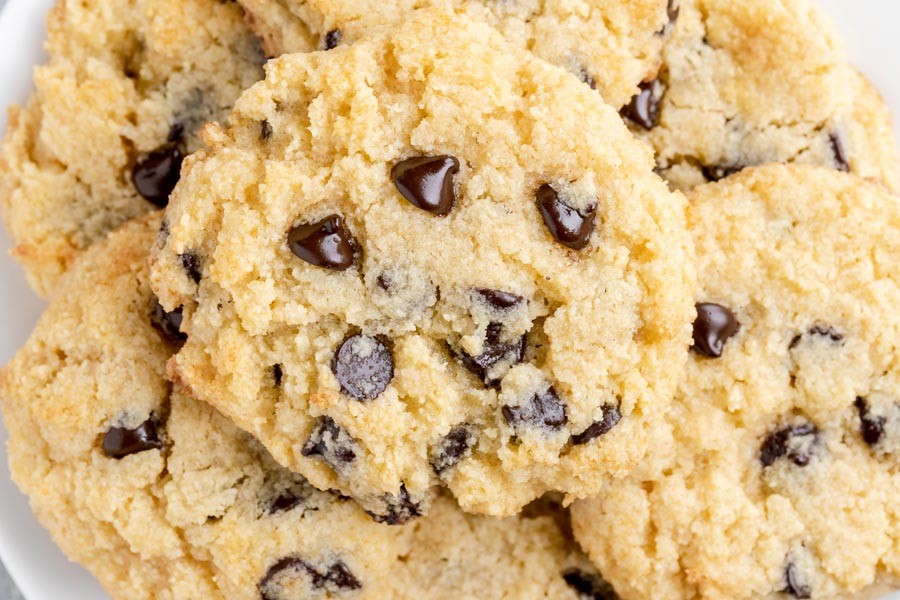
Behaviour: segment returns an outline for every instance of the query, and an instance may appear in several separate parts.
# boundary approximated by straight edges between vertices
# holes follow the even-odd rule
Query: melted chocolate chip
[[[603,417],[589,426],[586,430],[579,434],[571,436],[573,445],[580,445],[585,444],[607,433],[615,427],[620,421],[622,417],[618,406],[607,404],[602,407],[603,413]]]
[[[372,512],[366,511],[372,518],[376,522],[391,525],[400,525],[405,523],[422,514],[421,507],[418,503],[413,502],[404,484],[401,484],[399,495],[387,494],[382,497],[386,505],[386,509],[384,513],[378,514]]]
[[[162,449],[164,445],[159,437],[156,423],[151,418],[134,429],[115,427],[109,428],[105,434],[102,443],[102,450],[107,457],[118,459],[134,454],[155,449]]]
[[[639,87],[639,93],[632,97],[631,101],[620,110],[621,115],[647,130],[651,130],[659,124],[659,106],[662,95],[662,86],[658,80],[654,80],[642,82]]]
[[[290,230],[288,234],[288,244],[291,250],[296,256],[312,265],[337,270],[345,270],[351,267],[356,263],[358,246],[356,241],[346,226],[343,217],[338,215],[330,215],[324,219],[313,223],[300,224]]]
[[[485,343],[481,354],[473,357],[465,353],[460,354],[460,358],[464,366],[471,372],[477,376],[488,386],[496,385],[500,379],[492,376],[491,371],[495,365],[506,363],[512,365],[520,363],[525,358],[526,336],[521,336],[513,345],[501,342],[502,325],[498,323],[492,323],[488,326]]]
[[[459,463],[469,452],[477,438],[467,425],[462,425],[454,428],[431,450],[431,464],[436,474],[441,475]]]
[[[875,416],[871,415],[869,406],[867,400],[861,397],[857,397],[854,404],[860,419],[860,431],[865,442],[871,447],[877,445],[883,436],[886,423],[886,418],[883,416]]]
[[[169,196],[180,179],[180,172],[184,157],[180,149],[176,145],[157,150],[134,165],[132,172],[132,181],[139,194],[148,201],[159,207],[167,206]]]
[[[844,338],[843,334],[839,332],[835,329],[826,325],[818,324],[807,330],[807,335],[829,338],[830,341],[837,343],[842,342]],[[801,335],[795,335],[792,339],[789,345],[789,349],[793,349],[797,347],[801,341],[803,336]]]
[[[307,580],[312,590],[338,593],[360,589],[362,584],[342,561],[337,560],[324,568],[318,569],[308,562],[298,557],[292,556],[281,559],[272,566],[258,584],[258,589],[263,600],[289,600],[300,596],[295,588],[298,581]]]
[[[260,124],[260,136],[263,141],[267,141],[272,137],[273,131],[271,124],[268,120],[263,120]]]
[[[276,364],[272,366],[273,378],[276,386],[281,386],[283,379],[283,368],[281,364]]]
[[[551,387],[546,390],[536,394],[525,404],[518,406],[506,405],[502,407],[502,413],[508,424],[514,427],[521,425],[536,427],[541,427],[553,430],[561,429],[568,421],[566,407],[554,389]]]
[[[416,207],[438,216],[445,216],[450,213],[456,200],[453,177],[459,170],[459,161],[455,157],[449,156],[426,157],[409,158],[393,165],[391,175],[395,185],[403,197]]]
[[[718,181],[743,170],[746,167],[742,165],[715,165],[711,166],[704,166],[700,168],[705,178],[709,181],[714,182]]]
[[[323,50],[331,50],[337,47],[342,42],[342,32],[338,29],[334,29],[329,31],[323,36],[321,44]]]
[[[290,511],[301,503],[304,499],[295,495],[289,490],[275,497],[270,503],[267,509],[267,513],[271,515],[274,514]]]
[[[320,456],[330,467],[339,472],[356,459],[356,442],[348,433],[329,416],[324,416],[319,418],[309,438],[302,448],[302,455],[307,457],[312,456]]]
[[[803,423],[795,426],[786,426],[771,433],[764,441],[760,453],[760,460],[764,468],[773,465],[779,458],[786,457],[797,466],[804,467],[808,465],[811,460],[814,447],[817,443],[818,433],[817,427],[811,423]]]
[[[183,267],[193,281],[198,284],[200,283],[202,276],[202,266],[198,257],[194,253],[189,252],[179,255]]]
[[[182,342],[188,338],[181,330],[183,319],[183,309],[180,307],[167,313],[158,300],[155,300],[150,317],[153,325],[171,341]]]
[[[841,137],[835,133],[831,133],[829,136],[829,141],[834,158],[835,167],[838,171],[849,172],[850,168],[849,160]]]
[[[788,563],[785,572],[786,584],[785,592],[801,600],[812,598],[811,588],[794,563]]]
[[[587,246],[594,227],[596,212],[596,204],[592,204],[582,211],[578,211],[565,203],[551,185],[545,183],[537,190],[536,199],[538,209],[544,222],[553,238],[563,245],[572,249],[579,250]]]
[[[567,585],[576,592],[580,600],[618,600],[618,596],[611,586],[597,574],[589,573],[579,569],[569,569],[563,573],[563,578]]]
[[[365,402],[375,399],[387,388],[394,376],[394,363],[391,351],[381,338],[357,334],[348,337],[336,349],[332,363],[332,370],[344,394],[358,401]]]
[[[475,292],[484,300],[494,308],[498,310],[504,310],[512,308],[520,304],[525,298],[508,292],[483,288],[475,288]]]
[[[722,356],[725,343],[739,331],[740,325],[732,311],[721,305],[713,303],[696,303],[697,317],[693,325],[693,342],[692,350],[710,358],[717,358]]]

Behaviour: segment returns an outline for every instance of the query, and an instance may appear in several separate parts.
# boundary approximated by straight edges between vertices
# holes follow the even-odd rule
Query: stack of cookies
[[[49,16],[48,63],[35,70],[36,90],[25,108],[13,108],[0,162],[0,202],[17,259],[49,307],[26,345],[0,375],[12,475],[62,550],[89,569],[114,598],[132,600],[463,599],[710,599],[875,597],[900,580],[900,266],[900,165],[888,110],[876,91],[849,65],[829,22],[806,0],[60,0]]]

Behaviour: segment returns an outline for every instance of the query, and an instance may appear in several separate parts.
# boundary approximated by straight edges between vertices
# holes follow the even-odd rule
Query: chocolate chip
[[[182,342],[187,339],[187,335],[181,332],[181,328],[183,320],[183,308],[180,307],[172,311],[167,312],[158,301],[155,298],[150,317],[152,324],[171,341]]]
[[[184,157],[180,149],[176,145],[157,150],[135,164],[132,171],[132,181],[139,194],[148,201],[159,207],[167,206],[169,196],[180,179],[180,172]]]
[[[770,434],[765,440],[761,448],[760,460],[764,468],[773,465],[775,461],[783,457],[787,458],[796,465],[802,467],[807,466],[811,460],[818,438],[818,428],[810,422],[797,425],[783,427]]]
[[[299,505],[304,499],[295,495],[289,490],[277,496],[272,500],[267,509],[267,514],[275,514],[289,511]]]
[[[283,377],[283,368],[281,364],[276,364],[272,366],[273,378],[276,386],[280,387],[282,383]]]
[[[581,81],[589,86],[593,90],[597,90],[597,83],[595,78],[589,74],[585,68],[581,66],[578,70],[576,74]]]
[[[193,281],[198,284],[200,283],[202,276],[202,266],[198,257],[194,253],[188,252],[179,255],[183,267]]]
[[[695,305],[697,316],[693,326],[693,342],[692,350],[710,358],[717,358],[722,356],[725,343],[740,330],[740,324],[732,311],[721,305],[713,303],[699,303]]]
[[[514,427],[521,425],[526,425],[534,427],[542,427],[553,430],[557,430],[563,427],[568,421],[566,407],[554,389],[551,387],[546,390],[536,394],[525,404],[518,406],[506,405],[502,407],[502,413],[508,424]]]
[[[290,511],[304,503],[309,497],[312,488],[308,482],[298,476],[293,476],[287,479],[279,477],[276,481],[268,481],[263,489],[268,491],[266,498],[262,503],[264,514],[273,515]],[[276,477],[279,471],[275,471]]]
[[[677,0],[668,0],[667,9],[667,15],[670,23],[674,23],[677,21],[680,11],[680,7],[677,3]]]
[[[379,274],[376,280],[376,282],[379,288],[385,291],[390,291],[393,284],[392,280],[390,276],[387,272],[382,272],[384,273]]]
[[[331,50],[337,47],[342,42],[342,32],[338,29],[332,29],[325,34],[322,39],[321,46],[323,50]]]
[[[841,137],[835,133],[831,133],[829,136],[829,140],[834,158],[835,167],[838,171],[849,172],[850,168],[849,160]]]
[[[492,371],[495,365],[507,364],[511,366],[520,363],[525,358],[526,339],[524,335],[512,344],[501,342],[502,327],[501,323],[492,323],[488,325],[485,343],[481,354],[474,357],[462,352],[460,358],[463,365],[471,372],[477,376],[487,385],[492,386],[497,384],[499,380]]]
[[[339,472],[356,459],[356,441],[339,425],[330,416],[322,416],[318,420],[309,438],[301,450],[303,457],[320,456],[330,467]]]
[[[844,338],[843,334],[828,325],[818,324],[810,328],[806,333],[808,335],[828,338],[831,341],[837,343],[842,342]],[[789,344],[789,349],[793,349],[797,347],[801,341],[803,336],[801,335],[794,336]]]
[[[456,200],[453,177],[459,170],[459,160],[451,156],[442,156],[430,157],[426,156],[407,159],[399,162],[392,167],[391,176],[395,185],[403,197],[416,207],[438,216],[445,216],[450,213]]]
[[[587,246],[594,227],[596,211],[596,204],[590,204],[586,209],[579,211],[566,204],[555,189],[549,184],[544,184],[538,190],[536,196],[537,205],[544,222],[553,238],[561,244],[572,249],[579,250]]]
[[[355,239],[345,225],[343,217],[338,215],[331,215],[323,219],[313,223],[300,224],[291,229],[288,235],[288,244],[291,250],[296,256],[312,265],[337,270],[345,270],[356,264],[358,247]]]
[[[162,449],[164,445],[159,437],[156,422],[151,418],[133,429],[114,427],[109,428],[105,434],[102,443],[102,450],[107,457],[118,459],[134,454],[155,449]]]
[[[260,136],[263,141],[267,141],[272,137],[273,131],[271,124],[268,120],[263,120],[260,124]]]
[[[453,467],[469,454],[470,449],[476,440],[475,436],[468,426],[462,425],[454,428],[432,449],[430,462],[436,474],[440,475]]]
[[[812,597],[810,586],[794,563],[789,562],[785,570],[786,585],[785,592],[801,600],[808,599]]]
[[[525,298],[508,292],[483,288],[475,288],[474,291],[484,300],[494,308],[501,311],[512,308],[520,304]]]
[[[618,596],[612,587],[598,575],[578,569],[569,569],[563,573],[563,578],[567,585],[575,591],[581,600],[618,600]]]
[[[399,495],[385,494],[382,498],[386,505],[386,511],[380,514],[366,511],[372,518],[376,522],[391,525],[400,525],[405,523],[422,514],[420,505],[412,501],[405,484],[401,484]]]
[[[705,178],[709,181],[714,182],[718,181],[743,170],[745,167],[741,165],[715,165],[711,166],[704,166],[700,168]]]
[[[259,583],[258,587],[262,600],[289,600],[303,596],[302,589],[297,588],[303,585],[303,580],[308,580],[310,588],[316,591],[324,591],[332,593],[338,593],[361,589],[362,585],[343,561],[336,560],[323,569],[318,569],[308,562],[296,556],[291,556],[280,560],[270,567],[266,574]]]
[[[622,417],[618,406],[611,404],[607,404],[602,407],[603,413],[602,418],[589,426],[586,430],[579,434],[571,436],[573,445],[580,445],[585,444],[607,433],[619,423]]]
[[[886,418],[883,416],[875,416],[871,415],[869,405],[865,398],[857,397],[854,404],[860,419],[860,431],[865,442],[871,447],[877,445],[883,436],[886,423]]]
[[[394,365],[392,353],[383,340],[377,337],[356,334],[348,337],[340,344],[335,352],[332,363],[332,370],[340,385],[342,392],[353,399],[364,402],[375,399],[387,388],[394,376]]]
[[[632,97],[631,101],[620,110],[621,115],[647,130],[651,130],[659,124],[659,106],[662,95],[662,86],[657,78],[650,81],[642,82],[639,87],[639,93]]]

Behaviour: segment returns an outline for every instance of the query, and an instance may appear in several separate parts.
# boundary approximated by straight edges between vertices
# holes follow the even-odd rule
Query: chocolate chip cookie
[[[224,118],[241,91],[262,77],[263,56],[257,40],[244,23],[241,9],[234,3],[211,0],[104,0],[88,2],[61,0],[49,13],[47,42],[48,62],[35,70],[35,91],[26,107],[12,110],[0,161],[0,204],[6,226],[15,241],[14,257],[22,264],[35,290],[47,297],[74,257],[121,223],[164,205],[177,180],[184,156],[200,145],[194,133],[203,123]]]
[[[192,598],[266,600],[293,598],[384,598],[381,578],[406,549],[398,529],[375,523],[351,500],[314,489],[305,479],[278,466],[259,444],[212,409],[173,390],[165,378],[165,361],[178,346],[178,313],[164,313],[150,291],[146,254],[161,221],[153,216],[128,224],[85,253],[62,282],[60,290],[27,345],[0,374],[4,422],[10,433],[8,451],[13,478],[30,499],[34,512],[68,556],[86,566],[116,599]]]
[[[751,168],[718,183],[697,187],[689,197],[689,223],[697,248],[699,282],[692,359],[665,427],[654,434],[654,450],[642,473],[622,482],[612,482],[599,498],[575,504],[572,512],[576,536],[623,598],[843,598],[900,573],[900,475],[898,471],[900,400],[900,203],[881,186],[829,168],[794,165]]]
[[[810,163],[877,179],[896,191],[900,188],[900,166],[888,109],[875,90],[849,66],[840,40],[820,11],[807,0],[768,0],[760,2],[736,2],[732,0],[681,0],[676,24],[663,49],[664,62],[658,77],[647,80],[622,113],[637,135],[651,144],[656,152],[659,172],[677,188],[686,189],[707,181],[714,181],[749,166],[775,162]]]
[[[153,285],[166,309],[182,311],[187,342],[170,364],[171,375],[197,397],[212,404],[263,443],[280,463],[303,475],[321,489],[337,489],[359,500],[379,521],[401,524],[427,511],[430,488],[445,484],[468,511],[508,516],[549,489],[578,497],[593,494],[607,477],[624,475],[644,456],[647,426],[664,413],[689,346],[693,285],[692,251],[683,221],[683,200],[653,174],[649,148],[633,139],[614,110],[570,74],[508,44],[485,24],[444,10],[420,12],[399,28],[327,52],[287,55],[268,64],[267,78],[239,99],[228,130],[212,125],[202,132],[211,149],[190,157],[169,206],[154,258]]]
[[[512,45],[531,50],[535,55],[570,71],[591,87],[597,89],[610,104],[617,107],[624,105],[636,93],[640,82],[656,76],[660,63],[660,51],[671,20],[678,16],[674,0],[588,0],[581,2],[562,0],[513,0],[493,1],[471,0],[238,0],[252,18],[252,27],[265,42],[266,52],[273,57],[284,53],[305,51],[309,32],[318,37],[318,49],[328,50],[342,44],[351,43],[381,25],[397,25],[408,19],[416,10],[429,7],[449,7],[465,11],[465,18],[487,22],[502,33]],[[285,31],[299,28],[301,32]]]

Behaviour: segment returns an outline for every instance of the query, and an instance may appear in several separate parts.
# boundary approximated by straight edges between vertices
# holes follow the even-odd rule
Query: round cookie
[[[267,78],[239,99],[228,130],[212,126],[203,131],[211,149],[188,159],[154,256],[154,288],[169,311],[182,306],[188,342],[169,365],[174,378],[260,440],[280,463],[306,476],[320,489],[340,489],[382,520],[398,524],[426,511],[429,489],[444,483],[468,511],[508,516],[549,489],[584,498],[597,490],[606,477],[626,474],[644,455],[647,427],[665,411],[689,345],[693,284],[692,253],[683,220],[683,199],[653,175],[649,149],[632,138],[614,110],[571,75],[503,42],[488,26],[462,13],[423,11],[400,28],[327,52],[291,55],[269,62]]]
[[[173,391],[165,378],[165,361],[176,348],[177,316],[161,313],[150,290],[146,253],[158,229],[161,217],[152,215],[120,229],[85,253],[61,284],[60,290],[25,348],[0,373],[4,422],[10,433],[8,449],[12,478],[29,497],[34,512],[68,556],[86,566],[114,598],[166,600],[175,599],[281,600],[286,598],[385,597],[380,579],[406,549],[398,529],[374,523],[353,501],[315,489],[300,477],[282,468],[250,437],[207,406]]]
[[[536,56],[569,70],[601,94],[612,106],[621,107],[637,92],[639,83],[656,75],[660,62],[660,51],[670,20],[678,14],[671,0],[590,0],[579,2],[564,0],[518,0],[514,1],[449,0],[238,0],[253,20],[253,28],[266,42],[265,46],[269,56],[305,51],[306,35],[284,35],[284,29],[295,22],[319,38],[319,48],[325,50],[353,41],[384,25],[396,26],[409,19],[418,8],[442,8],[466,9],[471,18],[489,23],[513,45],[531,50]]]
[[[243,22],[242,11],[236,4],[212,0],[100,0],[89,2],[62,0],[49,13],[47,42],[48,62],[34,71],[35,91],[25,108],[13,107],[0,160],[0,206],[6,226],[16,243],[13,256],[22,264],[33,287],[43,296],[50,296],[58,278],[77,254],[124,221],[165,205],[168,193],[178,179],[182,157],[199,146],[194,132],[205,122],[224,118],[241,92],[262,77],[263,56],[257,40]]]
[[[638,95],[621,111],[635,133],[655,148],[659,173],[677,189],[687,189],[707,181],[714,181],[748,166],[777,162],[794,162],[821,165],[879,180],[895,191],[900,189],[900,159],[895,147],[889,110],[876,92],[849,66],[840,40],[820,11],[807,0],[768,0],[757,2],[736,2],[732,0],[681,0],[677,22],[663,49],[663,64],[658,77],[644,82]]]
[[[573,505],[573,525],[577,539],[623,598],[659,599],[700,598],[846,598],[880,580],[895,580],[900,571],[900,465],[897,453],[900,437],[900,274],[900,203],[880,185],[823,167],[777,165],[747,169],[718,183],[697,187],[689,197],[689,225],[696,245],[699,280],[692,358],[665,426],[654,434],[654,452],[640,473],[610,485],[596,498]]]

